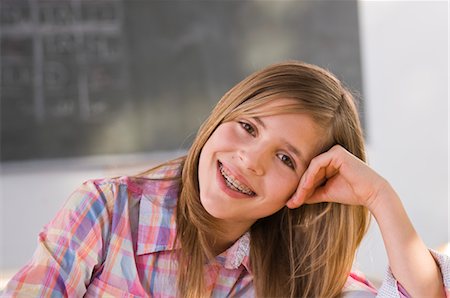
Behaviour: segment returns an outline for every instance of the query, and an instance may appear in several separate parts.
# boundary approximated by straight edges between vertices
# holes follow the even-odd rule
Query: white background
[[[368,133],[368,151],[369,163],[395,186],[417,231],[429,247],[436,248],[448,240],[449,221],[448,190],[449,179],[448,171],[448,2],[408,1],[396,2],[392,1],[378,2],[361,2],[359,8],[364,91],[366,102]],[[358,255],[358,264],[366,274],[379,278],[384,275],[387,259],[376,222],[374,220],[372,227],[364,242]]]

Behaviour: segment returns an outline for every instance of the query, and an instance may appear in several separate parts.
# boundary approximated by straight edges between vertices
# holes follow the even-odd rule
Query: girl
[[[199,297],[363,297],[377,296],[377,291],[365,279],[351,271],[355,252],[368,227],[369,211],[373,214],[381,230],[389,259],[390,269],[378,295],[385,297],[444,297],[450,293],[449,258],[427,249],[413,228],[396,193],[386,181],[366,165],[363,137],[356,109],[351,94],[332,74],[319,67],[294,61],[268,67],[249,76],[224,95],[202,126],[186,157],[170,161],[139,176],[88,181],[72,195],[60,212],[40,233],[38,247],[31,262],[15,275],[5,289],[4,296],[30,296]]]

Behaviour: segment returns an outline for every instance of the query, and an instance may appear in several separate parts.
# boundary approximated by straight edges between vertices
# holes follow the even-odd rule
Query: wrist
[[[394,205],[399,198],[393,187],[389,184],[390,183],[383,178],[382,179],[376,188],[376,191],[368,198],[366,206],[369,210],[375,217],[383,212],[385,212],[390,209],[392,209],[388,207]]]

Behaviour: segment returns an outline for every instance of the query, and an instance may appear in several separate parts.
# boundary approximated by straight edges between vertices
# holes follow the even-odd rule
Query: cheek
[[[291,197],[295,192],[298,186],[299,180],[295,177],[289,177],[285,175],[277,175],[269,180],[272,182],[267,186],[271,196],[278,199],[276,199],[276,204],[285,204]]]
[[[213,133],[210,137],[205,145],[209,145],[207,146],[212,147],[223,146],[226,142],[226,141],[231,139],[235,137],[231,130],[228,123],[219,126]]]

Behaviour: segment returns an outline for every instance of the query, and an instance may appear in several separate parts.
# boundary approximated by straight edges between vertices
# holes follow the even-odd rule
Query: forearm
[[[413,297],[445,297],[444,289],[439,268],[425,245],[415,230],[410,221],[402,204],[400,199],[393,189],[386,182],[386,187],[377,197],[369,208],[378,223],[383,239],[387,253],[391,270],[396,279],[408,292]]]

